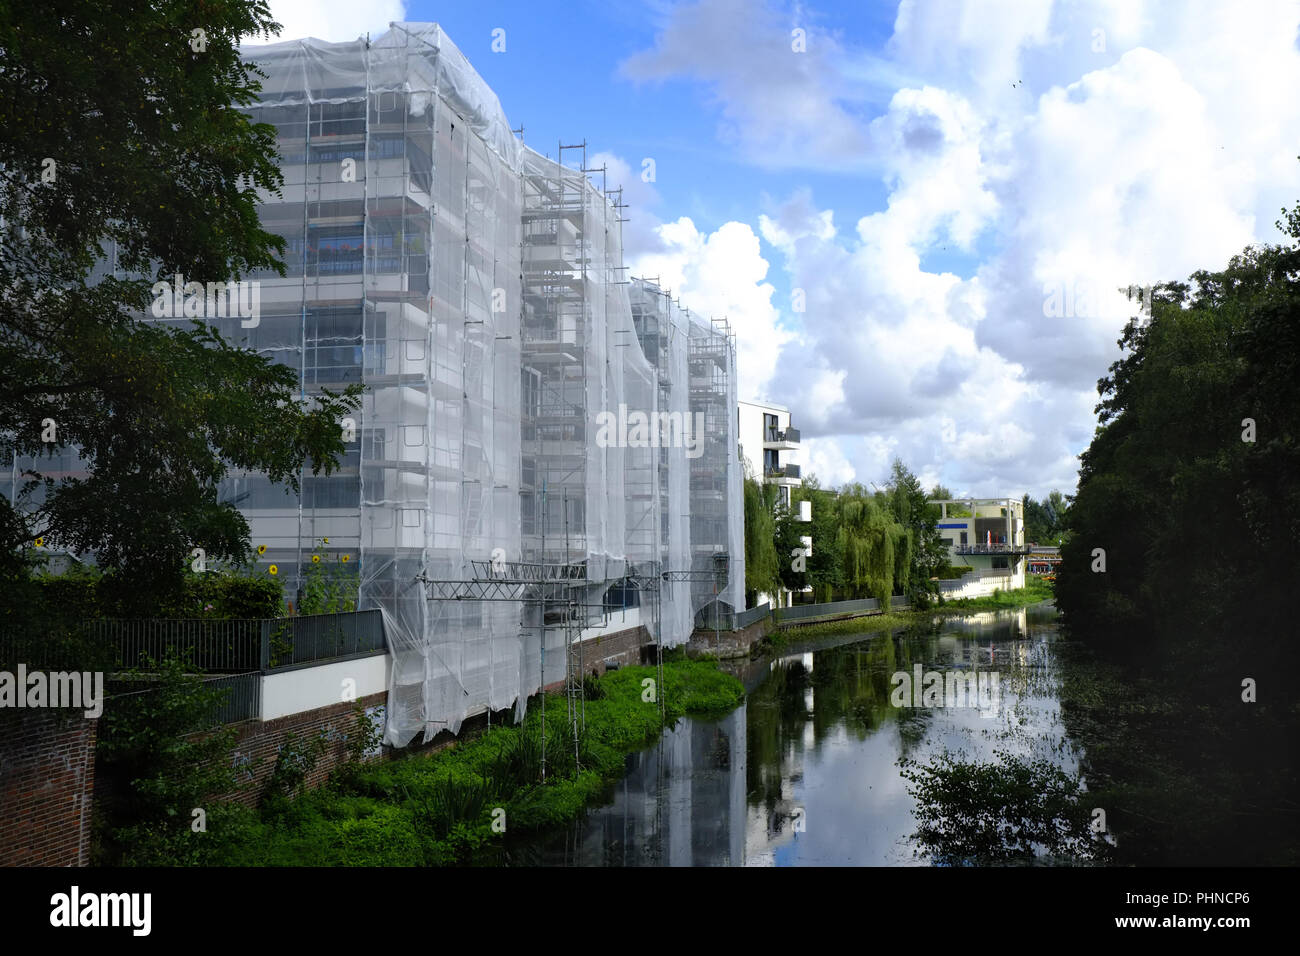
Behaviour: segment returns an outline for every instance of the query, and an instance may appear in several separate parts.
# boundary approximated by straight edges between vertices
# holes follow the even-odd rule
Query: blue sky
[[[607,162],[630,204],[624,251],[633,274],[658,275],[697,313],[726,315],[738,334],[742,396],[785,403],[805,436],[801,463],[827,483],[882,481],[897,454],[928,482],[941,481],[956,493],[994,496],[1073,489],[1078,457],[1095,428],[1096,381],[1118,355],[1115,341],[1133,309],[1117,289],[1219,267],[1247,244],[1280,240],[1272,222],[1300,198],[1300,103],[1300,4],[1293,0],[1236,5],[1207,0],[1017,0],[788,3],[781,0],[635,0],[575,3],[271,0],[287,40],[308,35],[335,41],[383,32],[390,20],[437,21],[497,94],[511,123],[542,153],[586,138],[592,163]],[[655,181],[640,180],[645,158],[655,160]],[[492,51],[495,29],[505,30],[505,52]]]

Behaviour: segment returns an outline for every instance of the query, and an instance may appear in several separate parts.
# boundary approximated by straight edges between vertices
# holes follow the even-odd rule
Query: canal
[[[1071,777],[1078,773],[1080,752],[1067,736],[1061,717],[1057,613],[1049,603],[1024,609],[935,618],[931,623],[888,634],[841,636],[790,644],[776,656],[730,666],[748,690],[746,703],[720,720],[682,719],[651,747],[628,756],[626,773],[603,804],[568,826],[533,840],[510,855],[515,863],[535,865],[634,866],[689,865],[928,865],[931,861],[915,840],[919,808],[902,773],[907,763],[922,764],[945,753],[958,760],[984,762],[1013,757],[1047,761]],[[892,700],[905,692],[899,675],[973,675],[979,693],[923,696],[921,686],[898,707]]]

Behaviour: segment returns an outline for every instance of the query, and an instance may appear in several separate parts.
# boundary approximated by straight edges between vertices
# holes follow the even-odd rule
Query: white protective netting
[[[263,197],[262,224],[286,238],[288,277],[262,276],[262,323],[242,334],[250,345],[299,370],[303,393],[360,380],[367,388],[343,470],[336,477],[308,480],[299,499],[255,476],[232,477],[222,495],[241,503],[255,536],[291,581],[313,548],[359,556],[359,606],[382,608],[393,661],[385,741],[396,746],[459,727],[468,715],[514,706],[521,717],[527,696],[565,675],[565,634],[534,606],[515,601],[429,600],[421,578],[470,580],[473,560],[569,566],[585,571],[580,603],[640,607],[639,621],[668,647],[688,640],[695,612],[715,599],[711,583],[664,582],[656,616],[647,595],[631,601],[624,577],[713,566],[714,553],[731,553],[725,604],[739,609],[743,585],[739,462],[735,455],[735,345],[726,334],[693,318],[652,285],[624,281],[619,211],[583,168],[585,151],[548,159],[516,140],[495,96],[437,25],[403,23],[369,43],[290,42],[245,51],[267,74],[252,118],[276,125],[286,181],[281,197]],[[682,446],[598,440],[601,412],[623,421],[637,414],[676,413],[703,445],[699,458]],[[633,299],[653,314],[653,333],[633,321]],[[706,416],[703,436],[694,434],[696,412]]]

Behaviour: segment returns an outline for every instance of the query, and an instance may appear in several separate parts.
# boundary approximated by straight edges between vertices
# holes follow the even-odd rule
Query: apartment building
[[[1025,586],[1026,558],[1030,552],[1024,538],[1023,500],[1018,498],[966,498],[962,499],[936,499],[929,503],[940,507],[940,517],[937,526],[949,551],[949,564],[960,567],[970,567],[980,579],[996,580],[996,586],[1006,589],[1020,588]]]
[[[802,486],[800,455],[801,447],[799,430],[791,424],[791,411],[784,406],[769,403],[741,401],[737,406],[737,422],[741,445],[740,451],[747,472],[763,483],[775,487],[779,503],[788,508],[793,507],[796,519],[810,523],[812,503],[808,501],[792,502],[791,489]],[[793,592],[785,588],[778,594],[759,593],[757,604],[768,602],[776,606],[788,606],[793,600]],[[801,536],[805,558],[811,556],[814,543],[810,535]]]
[[[382,609],[391,662],[385,742],[398,746],[460,726],[466,716],[512,707],[520,717],[529,694],[574,677],[565,650],[597,636],[644,627],[652,641],[668,647],[685,642],[699,616],[744,608],[743,505],[735,419],[735,340],[724,322],[702,321],[649,282],[630,282],[622,261],[622,194],[588,163],[585,147],[557,146],[553,159],[522,144],[490,88],[436,23],[395,23],[382,36],[337,44],[308,39],[243,49],[266,75],[250,118],[275,127],[284,180],[280,194],[260,196],[260,221],[286,241],[285,277],[269,270],[241,278],[258,284],[260,311],[254,318],[208,318],[228,339],[296,370],[302,400],[357,382],[365,384],[362,408],[340,426],[346,449],[341,468],[329,476],[303,475],[299,494],[258,474],[232,472],[218,491],[248,519],[259,573],[273,574],[294,602],[314,561],[354,573],[360,609]],[[636,429],[603,427],[610,418],[678,425],[651,441]],[[481,599],[484,578],[537,581],[508,588],[504,599]],[[445,598],[456,581],[477,597]],[[537,594],[562,594],[562,615]],[[112,248],[99,271],[117,272]]]

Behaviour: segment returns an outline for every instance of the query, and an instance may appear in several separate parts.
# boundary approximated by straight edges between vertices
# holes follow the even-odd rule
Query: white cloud
[[[791,287],[805,292],[805,313],[767,296],[759,314],[759,366],[771,398],[789,406],[808,443],[810,471],[880,482],[897,454],[919,474],[963,492],[994,495],[1073,489],[1078,453],[1093,435],[1096,380],[1105,374],[1123,324],[1137,310],[1117,289],[1217,268],[1248,243],[1279,240],[1272,221],[1300,195],[1300,104],[1299,2],[1224,5],[1213,0],[971,3],[903,0],[884,54],[854,49],[828,27],[809,26],[809,55],[789,63],[782,32],[813,15],[798,6],[787,16],[731,0],[703,0],[671,10],[652,48],[627,60],[624,71],[640,80],[695,79],[711,88],[722,125],[721,136],[754,164],[871,172],[887,187],[886,207],[839,228],[853,194],[844,188],[822,209],[805,188],[757,218],[759,233],[777,252]],[[739,285],[763,287],[742,223],[729,223],[727,249],[750,268]],[[704,239],[686,219],[663,230],[670,249],[697,254]],[[931,255],[962,250],[973,262],[959,276],[925,265]],[[1073,314],[1045,315],[1045,296],[1068,289]]]
[[[247,45],[312,38],[335,42],[351,41],[368,34],[377,35],[386,31],[390,22],[403,21],[406,17],[406,0],[371,0],[365,3],[358,3],[353,0],[270,0],[271,17],[283,26],[281,33],[268,41],[262,38],[247,38],[242,42]]]
[[[628,257],[631,276],[659,278],[659,283],[706,323],[712,318],[726,318],[737,337],[737,360],[739,368],[739,395],[741,399],[761,398],[775,370],[773,360],[784,344],[793,340],[793,334],[780,326],[780,314],[771,300],[775,288],[765,281],[770,264],[761,256],[759,238],[747,223],[727,222],[711,233],[700,231],[689,217],[657,226],[661,249]]]

